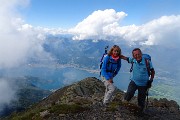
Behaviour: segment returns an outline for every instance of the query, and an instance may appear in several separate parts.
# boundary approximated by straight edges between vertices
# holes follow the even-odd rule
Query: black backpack
[[[99,67],[101,70],[102,66],[104,57],[108,55],[107,53],[108,49],[109,46],[106,46],[105,49],[105,51],[101,58]]]

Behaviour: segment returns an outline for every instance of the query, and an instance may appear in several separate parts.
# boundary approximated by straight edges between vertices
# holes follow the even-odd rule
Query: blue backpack
[[[151,60],[151,56],[148,54],[142,54],[142,57],[149,60],[150,62]]]
[[[142,54],[142,58],[145,58],[146,65],[148,72],[149,77],[151,73],[150,68],[149,61],[151,61],[151,56],[148,54]],[[135,62],[132,62],[131,65],[130,72],[134,71],[133,70],[133,63]]]

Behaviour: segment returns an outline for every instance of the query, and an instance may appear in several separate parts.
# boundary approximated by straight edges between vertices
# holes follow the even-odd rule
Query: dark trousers
[[[131,81],[129,84],[127,92],[124,97],[125,100],[130,101],[131,99],[134,95],[136,90],[138,90],[138,106],[139,106],[143,109],[145,107],[145,103],[146,95],[147,87],[145,86],[137,86],[134,81]]]

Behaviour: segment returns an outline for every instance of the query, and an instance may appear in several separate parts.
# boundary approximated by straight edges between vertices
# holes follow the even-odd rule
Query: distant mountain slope
[[[30,77],[23,77],[15,78],[11,78],[11,81],[15,81],[17,89],[16,94],[17,99],[14,100],[10,103],[12,104],[4,105],[4,109],[0,112],[0,116],[6,116],[12,113],[13,112],[19,112],[24,110],[31,106],[33,104],[38,102],[43,99],[43,98],[48,96],[48,95],[52,92],[48,90],[44,90],[37,87],[30,82],[34,80],[35,79],[37,78],[32,77],[28,76]]]
[[[135,97],[130,103],[122,102],[124,92],[118,89],[116,90],[115,95],[113,100],[109,106],[108,109],[104,109],[101,102],[103,98],[105,88],[102,82],[96,78],[90,77],[91,78],[86,78],[80,81],[68,86],[62,88],[56,91],[40,102],[34,105],[22,113],[18,113],[14,114],[9,117],[3,119],[22,120],[26,120],[30,119],[39,120],[39,119],[50,120],[54,119],[59,120],[115,120],[119,119],[128,120],[126,119],[135,120],[142,120],[146,119],[153,120],[157,119],[166,120],[179,120],[180,116],[179,105],[174,101],[169,101],[164,98],[159,100],[150,98],[149,101],[149,106],[146,110],[146,114],[139,114],[139,110],[136,104],[137,104]]]

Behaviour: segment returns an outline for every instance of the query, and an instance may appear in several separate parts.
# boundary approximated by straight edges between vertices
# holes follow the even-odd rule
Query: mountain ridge
[[[129,103],[123,102],[124,92],[119,89],[116,89],[115,94],[112,101],[106,110],[102,104],[102,100],[104,95],[105,88],[101,80],[94,77],[89,77],[80,81],[64,87],[57,90],[41,101],[35,104],[31,107],[25,111],[20,113],[15,113],[8,117],[3,119],[21,120],[25,119],[46,120],[55,120],[59,119],[64,120],[93,120],[91,119],[98,120],[102,120],[106,119],[115,120],[120,120],[118,119],[125,120],[129,119],[132,120],[141,120],[148,119],[153,120],[157,119],[170,120],[179,120],[180,114],[179,106],[176,101],[170,100],[170,101],[165,98],[159,99],[149,98],[149,102],[148,107],[146,110],[146,114],[140,114],[137,104],[136,95]]]

